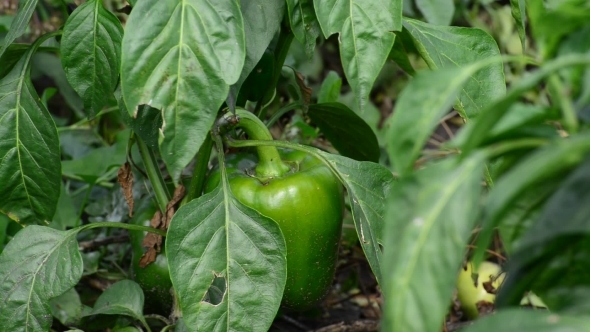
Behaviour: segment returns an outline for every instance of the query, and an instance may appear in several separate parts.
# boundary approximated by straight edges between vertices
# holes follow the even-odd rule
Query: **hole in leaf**
[[[226,292],[226,279],[223,275],[213,274],[215,275],[208,290],[207,291],[202,301],[209,303],[213,305],[219,305],[223,300],[223,298]]]

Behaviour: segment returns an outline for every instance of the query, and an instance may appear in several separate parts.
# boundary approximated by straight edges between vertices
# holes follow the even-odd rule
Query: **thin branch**
[[[378,332],[380,329],[380,321],[376,320],[356,320],[358,321],[346,322],[342,322],[335,324],[329,325],[319,329],[313,331],[316,332]]]
[[[121,235],[119,236],[115,236],[98,239],[93,240],[89,241],[79,242],[79,249],[85,252],[93,251],[98,248],[108,245],[118,243],[124,243],[129,242],[129,235]]]

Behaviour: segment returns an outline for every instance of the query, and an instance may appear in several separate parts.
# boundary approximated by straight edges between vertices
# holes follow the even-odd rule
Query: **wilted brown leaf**
[[[164,214],[159,210],[156,212],[150,222],[151,227],[166,231],[175,212],[175,205],[183,199],[185,192],[185,187],[181,185],[176,188],[172,198],[167,204],[165,213]],[[163,239],[163,237],[154,233],[148,233],[144,238],[142,242],[142,246],[148,249],[143,255],[140,260],[140,266],[144,267],[155,261],[157,255],[161,250]]]
[[[133,175],[132,171],[131,166],[129,162],[125,162],[121,167],[118,172],[118,181],[120,184],[124,194],[125,199],[129,208],[128,214],[132,218],[134,206],[133,191],[132,192],[133,186]]]
[[[311,101],[312,93],[312,89],[305,84],[305,77],[300,73],[295,71],[296,76],[295,74],[297,85],[298,85],[302,95],[303,101],[302,99],[304,112],[306,112],[308,108]]]

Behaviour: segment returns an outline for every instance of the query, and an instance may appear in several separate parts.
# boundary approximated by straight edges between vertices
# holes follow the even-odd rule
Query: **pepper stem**
[[[283,162],[276,147],[272,146],[256,146],[259,162],[255,170],[257,177],[266,178],[282,176],[291,170],[289,166]],[[236,109],[236,114],[239,120],[236,126],[243,129],[249,137],[250,139],[259,140],[267,140],[272,141],[273,139],[265,124],[257,117],[252,113],[243,109]]]

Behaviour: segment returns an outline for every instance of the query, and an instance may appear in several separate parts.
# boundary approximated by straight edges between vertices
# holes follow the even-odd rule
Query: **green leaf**
[[[32,225],[21,230],[6,247],[0,256],[0,326],[7,331],[49,331],[52,321],[49,300],[62,294],[77,284],[82,274],[82,261],[76,238],[77,230],[67,231],[59,231],[47,227]]]
[[[246,51],[246,58],[238,81],[230,87],[230,94],[227,104],[235,107],[235,98],[248,77],[259,63],[273,38],[279,29],[284,13],[285,1],[243,0],[239,2],[244,22],[244,28]],[[233,95],[234,99],[234,103],[229,102]],[[273,63],[274,70],[274,57],[271,56]],[[262,95],[266,91],[260,91]],[[252,88],[248,86],[244,88]]]
[[[0,253],[2,252],[8,236],[7,232],[9,224],[10,223],[12,222],[6,215],[0,214]]]
[[[117,134],[117,141],[111,146],[102,147],[94,149],[90,152],[82,157],[71,160],[66,160],[62,161],[62,174],[71,178],[81,177],[82,181],[93,184],[100,181],[98,179],[108,180],[112,178],[117,174],[112,170],[120,167],[125,161],[126,156],[127,142],[129,135],[129,130],[125,130]]]
[[[404,35],[409,35],[406,29],[402,29],[402,32],[396,33],[397,37],[391,50],[387,58],[393,61],[410,76],[414,76],[416,73],[412,65],[408,56],[408,51],[407,46],[404,42]]]
[[[295,37],[305,48],[306,54],[310,59],[313,55],[317,39],[321,32],[320,28],[313,6],[313,0],[286,0],[287,4],[289,16],[290,27]]]
[[[499,120],[499,121],[492,129],[489,133],[489,138],[487,140],[507,135],[514,131],[529,125],[540,124],[552,120],[558,120],[559,112],[555,109],[544,107],[537,105],[532,105],[520,103],[516,103],[511,105],[507,114]]]
[[[560,71],[559,75],[564,83],[563,90],[567,91],[568,98],[562,98],[561,104],[565,106],[569,103],[568,99],[572,99],[575,104],[575,108],[578,110],[589,104],[588,98],[590,95],[590,68],[581,66],[564,69]],[[590,41],[587,37],[590,33],[590,23],[566,36],[560,44],[557,53],[557,57],[569,54],[578,53],[590,53]]]
[[[14,44],[8,45],[8,47],[2,58],[2,65],[0,68],[0,78],[4,77],[7,74],[11,71],[14,66],[22,57],[27,51],[30,47],[30,45]],[[1,48],[4,49],[4,47]]]
[[[122,118],[126,125],[130,127],[146,144],[148,146],[156,151],[158,150],[159,131],[163,123],[162,114],[159,110],[146,105],[142,105],[138,107],[139,111],[135,118],[129,115],[127,108],[121,95],[120,88],[115,91],[115,98],[117,99],[120,113]]]
[[[7,75],[0,80],[0,161],[0,182],[3,186],[0,190],[0,212],[7,214],[13,219],[23,224],[31,224],[47,222],[53,217],[59,195],[61,168],[57,130],[50,114],[40,101],[30,79],[30,71],[29,62],[36,49],[45,38],[41,38],[34,44]]]
[[[482,187],[481,183],[485,162],[484,154],[474,154],[457,165],[455,157],[430,166],[411,177],[407,177],[396,184],[388,202],[386,240],[384,244],[386,268],[384,296],[389,300],[386,304],[383,326],[383,331],[437,331],[443,323],[451,301],[457,275],[473,229],[478,221],[479,204]]]
[[[78,213],[75,209],[73,199],[67,191],[62,181],[61,185],[61,189],[56,212],[49,226],[55,229],[64,230],[75,227],[78,223]]]
[[[527,49],[525,48],[526,42],[526,0],[510,0],[511,10],[512,15],[515,21],[517,31],[521,42],[523,53]]]
[[[156,151],[158,150],[159,129],[163,123],[162,115],[160,111],[147,105],[140,105],[137,117],[133,118],[123,109],[121,113],[123,120],[146,144],[148,146]]]
[[[102,314],[113,315],[122,315],[131,317],[142,322],[143,326],[148,326],[143,316],[144,295],[140,286],[132,280],[121,280],[112,285],[101,294],[96,301],[93,308],[90,312],[84,314],[84,316],[89,316]]]
[[[122,94],[129,112],[135,116],[139,105],[146,104],[163,112],[163,124],[160,139],[160,149],[161,155],[174,181],[178,181],[181,172],[194,156],[203,142],[215,119],[218,110],[228,95],[229,85],[235,83],[240,76],[244,62],[245,54],[244,28],[238,0],[207,2],[195,0],[170,1],[142,0],[137,3],[130,14],[123,39],[121,77]]]
[[[324,103],[311,105],[307,114],[310,118],[321,130],[326,137],[332,144],[343,156],[360,161],[367,161],[378,162],[380,155],[380,147],[376,135],[368,124],[359,116],[343,104],[337,103]]]
[[[112,95],[117,85],[119,74],[121,50],[121,42],[123,34],[123,28],[117,17],[103,7],[102,0],[90,0],[77,8],[69,17],[65,24],[61,41],[61,59],[69,83],[82,98],[84,102],[84,108],[92,116],[96,115],[108,101],[108,97]]]
[[[461,148],[463,155],[467,155],[473,150],[480,146],[489,134],[490,131],[508,111],[513,103],[523,94],[537,85],[544,78],[558,70],[572,66],[579,65],[590,65],[590,59],[587,55],[571,54],[546,62],[541,68],[536,71],[531,73],[512,84],[510,91],[503,97],[492,102],[487,105],[475,121],[468,122],[462,129],[451,144],[458,146],[455,142],[461,142]]]
[[[479,67],[472,65],[468,66],[442,69],[435,71],[421,71],[409,82],[399,95],[393,115],[387,120],[385,137],[388,143],[387,150],[393,169],[402,176],[412,171],[414,162],[420,154],[424,145],[443,116],[448,112],[450,107],[455,100],[464,84]]]
[[[590,302],[587,297],[589,283],[587,267],[590,262],[589,247],[590,231],[590,193],[587,189],[590,185],[590,159],[587,158],[562,184],[545,205],[540,216],[518,244],[509,263],[509,277],[501,289],[500,305],[513,303],[518,295],[530,289],[538,290],[538,294],[552,310],[579,314],[590,308]]]
[[[83,112],[84,104],[81,98],[75,91],[69,83],[59,57],[56,54],[42,53],[37,52],[32,59],[31,67],[43,74],[49,76],[55,83],[61,96],[65,99],[66,104],[74,111],[77,117],[83,118],[87,115]]]
[[[23,1],[19,1],[20,5],[16,15],[12,22],[9,30],[4,40],[4,44],[2,48],[0,48],[0,58],[4,63],[4,59],[2,57],[8,47],[14,40],[22,35],[28,27],[29,23],[38,1],[36,0],[25,0]]]
[[[393,185],[394,179],[390,171],[381,165],[372,162],[356,161],[348,158],[327,153],[318,150],[319,153],[337,175],[345,186],[347,190],[351,204],[353,218],[358,237],[366,257],[379,284],[383,286],[382,259],[383,233],[385,224],[386,198]]]
[[[588,23],[590,16],[590,8],[585,0],[566,0],[562,1],[552,1],[551,5],[540,1],[527,1],[527,11],[530,23],[531,30],[536,44],[543,58],[550,58],[555,52],[562,38],[576,31]]]
[[[336,72],[330,71],[326,76],[321,85],[320,89],[318,93],[318,104],[324,103],[328,103],[337,102],[340,95],[341,88],[342,84],[342,80]]]
[[[67,291],[61,295],[50,300],[50,307],[52,316],[59,320],[62,324],[66,326],[70,325],[76,325],[82,314],[83,305],[77,292],[74,287]]]
[[[183,314],[183,319],[191,331],[268,331],[279,307],[286,280],[286,245],[279,227],[274,221],[241,204],[231,193],[224,169],[222,168],[222,182],[214,191],[198,198],[181,207],[174,216],[168,230],[166,249],[171,277]],[[206,295],[214,288],[219,288],[220,278],[224,291],[219,304]]]
[[[111,331],[113,332],[142,332],[142,330],[136,327],[130,326],[126,326],[128,327],[116,328]]]
[[[518,309],[513,309],[499,312],[476,321],[475,323],[461,331],[468,332],[520,332],[524,331],[547,332],[586,332],[590,331],[588,323],[589,317],[585,316],[573,317],[564,316],[546,311],[538,311]]]
[[[507,211],[498,226],[498,230],[501,237],[503,246],[511,256],[514,252],[515,248],[524,235],[536,222],[541,211],[542,206],[550,195],[556,191],[560,183],[560,179],[555,179],[551,181],[546,181],[526,189],[518,198]]]
[[[590,133],[583,133],[564,139],[558,139],[533,153],[528,156],[498,180],[490,193],[486,203],[485,213],[486,217],[483,222],[481,231],[478,238],[477,248],[486,248],[492,236],[494,229],[517,198],[528,188],[534,185],[553,178],[558,178],[571,169],[577,166],[590,151]],[[482,261],[484,250],[477,250],[474,255],[474,262]]]
[[[455,67],[460,67],[478,61],[499,56],[500,52],[495,40],[489,34],[482,30],[474,28],[452,27],[438,26],[411,19],[404,19],[404,27],[409,31],[420,54],[431,69]],[[460,94],[455,107],[462,117],[467,119],[475,117],[492,101],[503,96],[506,91],[503,69],[503,65],[499,60],[472,74]]]
[[[40,97],[40,102],[45,106],[43,107],[47,108],[47,104],[50,99],[56,94],[58,90],[55,88],[51,87],[43,90],[42,94]],[[63,125],[65,125],[67,120],[65,121],[64,121]]]
[[[427,22],[432,24],[444,26],[450,24],[454,15],[455,7],[453,0],[416,0],[415,2],[416,6],[424,16]]]
[[[325,37],[327,38],[333,34],[339,33],[340,53],[345,74],[351,87],[355,94],[355,104],[358,112],[362,113],[366,106],[371,88],[382,68],[393,45],[395,36],[391,31],[400,31],[402,27],[402,0],[374,0],[361,3],[350,0],[326,0],[324,1],[315,1],[314,5],[317,17]]]
[[[257,102],[261,101],[268,89],[275,89],[275,87],[271,86],[275,68],[275,59],[273,54],[269,52],[265,52],[260,60],[252,70],[240,88],[237,104],[241,107],[245,105],[246,100]]]
[[[291,96],[296,102],[300,104],[303,112],[307,112],[309,106],[311,102],[312,93],[312,89],[306,85],[305,78],[302,74],[292,67],[284,66],[282,69],[282,76],[286,78],[288,90]]]

